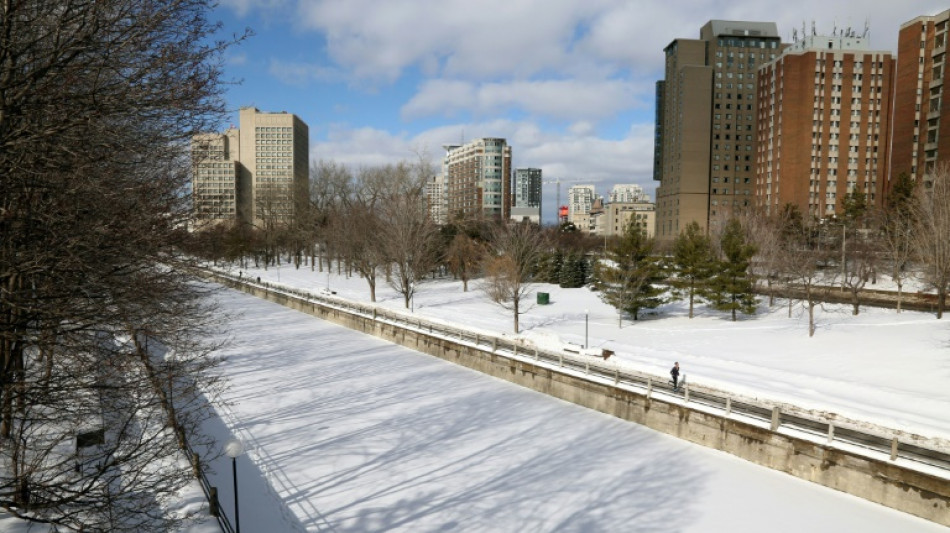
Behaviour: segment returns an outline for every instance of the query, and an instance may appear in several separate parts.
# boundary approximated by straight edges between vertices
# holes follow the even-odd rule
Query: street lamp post
[[[235,438],[231,438],[225,445],[225,452],[227,456],[231,457],[232,461],[232,467],[234,491],[235,519],[235,529],[236,533],[240,533],[239,509],[238,488],[238,481],[236,467],[236,458],[244,453],[244,446],[242,442]]]
[[[588,329],[589,321],[589,309],[585,309],[585,338],[584,349],[588,348],[588,335],[589,327]]]

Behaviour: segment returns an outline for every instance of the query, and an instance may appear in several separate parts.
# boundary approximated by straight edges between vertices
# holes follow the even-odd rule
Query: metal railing
[[[495,335],[477,332],[428,320],[383,308],[373,304],[363,304],[320,292],[312,292],[209,270],[210,276],[226,279],[233,283],[258,288],[295,298],[302,302],[333,309],[337,311],[471,346],[488,355],[501,355],[522,359],[557,370],[652,397],[659,392],[667,399],[702,408],[726,417],[741,417],[747,421],[767,427],[773,431],[797,432],[811,435],[813,440],[823,439],[825,443],[854,446],[869,453],[883,454],[892,461],[900,459],[941,469],[950,478],[950,452],[901,440],[898,431],[829,414],[826,420],[789,405],[744,397],[710,387],[687,384],[676,393],[668,378],[623,368],[598,357],[539,348],[512,341]],[[867,426],[876,426],[872,432]]]

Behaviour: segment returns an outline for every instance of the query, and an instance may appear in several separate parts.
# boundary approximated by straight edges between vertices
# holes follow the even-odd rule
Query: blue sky
[[[216,13],[228,35],[250,27],[256,34],[227,54],[226,77],[243,81],[229,89],[226,96],[236,126],[238,107],[252,105],[266,111],[287,111],[298,115],[310,126],[311,160],[331,159],[357,168],[414,158],[416,152],[427,152],[436,164],[444,153],[441,145],[479,137],[505,137],[513,148],[514,166],[542,168],[545,179],[562,179],[562,204],[571,183],[592,183],[605,196],[614,183],[639,183],[653,198],[652,164],[655,81],[663,77],[663,48],[676,38],[697,38],[700,27],[710,19],[775,21],[784,41],[791,40],[792,29],[815,23],[819,33],[850,27],[862,32],[868,20],[872,49],[896,51],[897,32],[902,22],[948,9],[943,0],[841,2],[813,0],[773,2],[758,0],[623,1],[617,0],[480,0],[222,0]],[[544,185],[544,212],[553,213],[555,185]]]

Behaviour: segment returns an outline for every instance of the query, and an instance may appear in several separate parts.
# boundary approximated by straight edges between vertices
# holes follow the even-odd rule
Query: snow
[[[656,531],[810,531],[947,531],[944,527],[524,389],[245,295],[230,291],[220,295],[226,308],[235,310],[224,370],[232,384],[218,437],[222,442],[234,434],[248,443],[248,456],[237,461],[241,482],[242,528],[272,531]],[[616,314],[588,290],[539,285],[536,290],[551,293],[551,305],[534,307],[521,317],[522,334],[513,336],[511,315],[475,289],[463,293],[459,282],[438,281],[421,284],[412,311],[422,317],[520,338],[545,346],[584,345],[584,310],[589,308],[588,345],[615,350],[617,357],[641,370],[663,375],[677,359],[692,382],[826,411],[934,437],[950,435],[948,396],[934,372],[947,379],[946,325],[927,314],[866,309],[855,318],[843,307],[820,310],[818,334],[807,337],[807,317],[787,318],[786,306],[735,322],[702,308],[691,321],[675,303],[640,323],[617,325]],[[363,280],[285,267],[279,269],[241,271],[241,275],[312,290],[331,289],[340,297],[366,301],[369,293]],[[223,506],[230,510],[230,464],[216,464]],[[385,286],[378,289],[379,306],[402,310],[402,298]]]
[[[298,531],[509,531],[752,532],[945,532],[948,528],[516,386],[235,291],[224,291],[217,297],[232,315],[221,370],[230,383],[217,419],[209,421],[205,429],[223,443],[234,435],[243,440],[248,452],[237,459],[242,530],[275,533]],[[727,316],[698,306],[696,319],[688,319],[682,304],[667,305],[636,323],[617,323],[617,314],[590,291],[538,284],[534,291],[550,293],[551,305],[531,307],[521,318],[522,333],[513,335],[511,313],[488,301],[475,282],[466,294],[459,283],[445,280],[419,284],[413,314],[555,348],[585,345],[585,308],[588,346],[616,351],[611,360],[663,377],[677,360],[692,383],[838,415],[934,439],[950,439],[950,362],[948,325],[929,314],[864,308],[857,317],[845,306],[829,306],[817,312],[818,332],[809,339],[806,315],[783,305],[731,323]],[[233,274],[311,290],[332,290],[338,297],[367,302],[369,292],[364,280],[284,266],[267,270],[232,269]],[[232,463],[226,456],[212,464],[222,506],[233,520]],[[402,311],[401,297],[380,283],[379,306]],[[0,515],[1,531],[45,531],[42,526],[26,527]],[[207,520],[188,531],[214,531]]]
[[[531,306],[520,318],[521,334],[513,335],[513,315],[490,301],[474,281],[464,293],[461,282],[440,280],[419,283],[411,313],[423,318],[520,339],[541,347],[560,350],[567,344],[614,351],[613,360],[631,369],[665,377],[676,360],[693,385],[706,386],[761,400],[827,414],[829,418],[844,418],[889,428],[901,436],[915,436],[936,447],[950,449],[950,351],[950,321],[936,319],[934,314],[865,307],[855,317],[847,305],[825,305],[816,310],[817,333],[809,338],[807,311],[794,304],[791,319],[786,299],[771,309],[761,304],[758,313],[732,322],[728,315],[697,304],[695,318],[689,320],[684,302],[676,302],[648,312],[640,321],[618,323],[618,313],[587,288],[565,289],[550,284],[537,284],[529,295]],[[230,269],[231,273],[275,284],[318,292],[332,290],[338,297],[369,303],[369,291],[365,280],[285,265],[277,269]],[[399,296],[381,280],[376,291],[379,306],[409,313]],[[533,305],[537,291],[550,293],[551,305]]]
[[[249,452],[238,460],[242,528],[249,531],[464,531],[509,532],[513,531],[750,532],[928,532],[947,531],[944,527],[607,416],[234,291],[219,295],[226,309],[241,311],[234,318],[224,371],[232,382],[218,437],[223,443],[233,433],[246,442]],[[215,465],[223,506],[231,512],[230,467],[226,458]]]

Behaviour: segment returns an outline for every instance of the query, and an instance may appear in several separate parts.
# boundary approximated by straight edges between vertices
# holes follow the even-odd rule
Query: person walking
[[[673,367],[670,372],[672,379],[674,393],[678,391],[678,382],[680,370],[678,362],[675,362]]]

